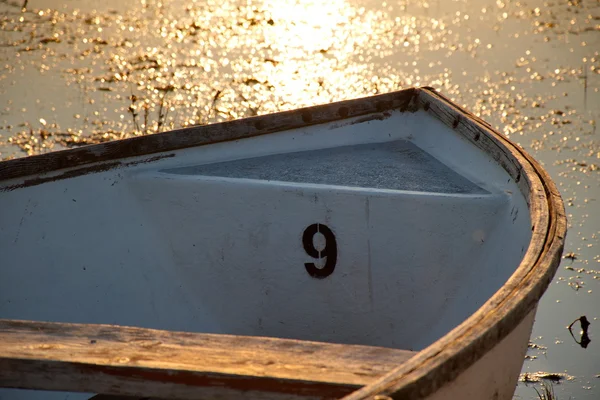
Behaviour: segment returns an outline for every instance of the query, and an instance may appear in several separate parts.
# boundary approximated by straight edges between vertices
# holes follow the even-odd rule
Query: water
[[[528,356],[523,367],[523,380],[552,382],[558,399],[596,399],[600,393],[600,349],[595,333],[599,327],[600,240],[600,145],[598,127],[600,112],[600,1],[561,1],[525,0],[518,2],[484,0],[470,1],[409,1],[333,0],[326,2],[290,0],[234,1],[90,1],[30,0],[24,13],[20,2],[2,0],[0,6],[0,158],[17,157],[167,130],[172,128],[209,123],[422,85],[435,87],[487,121],[528,150],[546,168],[561,190],[569,219],[569,229],[563,261],[554,280],[540,304]],[[574,338],[566,327],[582,315],[590,321],[588,346],[580,346],[579,324],[573,325]],[[515,399],[535,399],[540,383],[520,382]]]

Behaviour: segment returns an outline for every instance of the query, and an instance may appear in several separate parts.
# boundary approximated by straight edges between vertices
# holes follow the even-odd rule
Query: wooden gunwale
[[[86,146],[80,148],[60,151],[0,162],[0,191],[13,190],[21,187],[32,186],[51,180],[57,180],[127,166],[123,159],[152,155],[158,153],[166,153],[192,147],[248,138],[262,135],[376,113],[380,113],[394,109],[407,110],[412,101],[418,93],[417,89],[407,89],[402,91],[356,100],[349,100],[331,104],[311,107],[209,125],[199,126],[116,141]],[[26,177],[31,177],[36,175],[44,176],[27,179],[22,183],[3,188],[3,181]],[[136,163],[156,161],[154,157],[136,161]],[[373,120],[386,117],[374,115]],[[62,171],[60,175],[55,174]]]
[[[473,144],[487,152],[496,148],[501,152],[493,156],[518,183],[523,194],[528,200],[532,222],[532,236],[529,247],[519,267],[509,279],[480,309],[452,331],[408,361],[371,384],[347,396],[344,400],[372,399],[376,396],[388,396],[395,399],[423,399],[435,392],[466,370],[510,333],[536,305],[552,279],[560,262],[567,226],[563,203],[557,188],[541,166],[518,146],[474,116],[431,89],[421,88],[419,96],[419,106],[425,108],[448,126],[456,129]],[[510,168],[511,165],[521,165],[522,169]],[[490,139],[489,144],[481,138]],[[458,118],[459,124],[453,126]]]
[[[439,389],[473,364],[511,332],[535,306],[550,282],[559,264],[566,232],[566,219],[561,198],[557,189],[540,165],[516,145],[479,119],[429,88],[416,88],[394,93],[229,122],[91,146],[0,163],[0,180],[7,181],[43,173],[46,179],[62,179],[94,172],[94,167],[115,168],[124,165],[120,159],[145,156],[206,144],[234,140],[374,113],[382,113],[394,109],[413,111],[424,109],[496,159],[516,182],[529,204],[532,223],[532,239],[522,262],[506,284],[475,313],[444,337],[382,377],[346,397],[347,400],[370,399],[377,395],[386,395],[395,398],[422,399]],[[37,176],[18,184],[7,182],[6,190],[42,183]],[[8,360],[0,348],[0,374],[5,374]],[[138,394],[139,387],[132,383],[131,390],[120,388],[122,394]],[[74,387],[36,387],[40,389],[74,390]],[[26,321],[23,326],[34,327],[37,322]],[[44,360],[44,350],[39,348],[39,360]],[[124,327],[114,327],[116,332],[121,332]],[[0,375],[0,387],[5,382]],[[12,322],[0,320],[3,324]]]

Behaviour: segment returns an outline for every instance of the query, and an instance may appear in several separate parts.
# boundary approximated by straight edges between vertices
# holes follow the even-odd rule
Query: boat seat
[[[262,370],[259,375],[264,376],[276,376],[281,375],[283,369],[288,371],[283,374],[292,373],[294,380],[302,381],[309,385],[313,383],[325,383],[334,386],[347,387],[348,393],[372,382],[411,358],[419,352],[371,346],[353,345],[345,345],[316,342],[308,342],[283,339],[269,339],[271,349],[266,348],[257,353],[253,353],[252,363],[254,367]],[[160,400],[152,397],[99,394],[93,396],[88,400]],[[314,374],[322,370],[327,372],[328,376],[333,377],[338,382],[316,382]],[[302,350],[298,353],[298,346],[302,346]],[[277,349],[278,355],[272,352]],[[232,350],[233,354],[239,350]],[[237,355],[231,356],[238,359]],[[273,367],[271,371],[269,366]]]
[[[95,393],[94,400],[108,400],[145,398],[149,395],[157,395],[161,398],[213,397],[216,389],[230,388],[227,396],[242,396],[249,391],[269,394],[270,398],[283,398],[297,392],[311,393],[316,389],[328,393],[328,397],[342,397],[372,382],[414,356],[416,352],[384,347],[309,341],[266,337],[180,332],[110,325],[0,320],[0,361],[9,360],[9,375],[5,383],[10,386],[12,375],[21,380],[22,371],[27,371],[31,390],[39,387],[50,370],[54,371],[53,388],[68,392]],[[118,396],[106,396],[105,392],[112,392]]]

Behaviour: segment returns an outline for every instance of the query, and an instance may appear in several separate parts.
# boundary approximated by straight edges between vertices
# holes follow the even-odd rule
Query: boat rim
[[[554,276],[562,254],[567,226],[563,203],[557,188],[541,165],[515,143],[495,130],[488,124],[429,87],[406,89],[396,92],[231,121],[93,145],[0,162],[0,192],[112,169],[174,156],[172,151],[192,147],[248,138],[276,132],[367,115],[357,121],[385,119],[392,110],[412,112],[424,110],[495,159],[516,182],[529,207],[532,227],[532,236],[523,259],[507,281],[474,313],[452,330],[407,361],[370,384],[346,396],[345,400],[372,399],[377,395],[417,399],[422,399],[453,380],[472,365],[516,328],[535,307]]]
[[[482,144],[484,137],[491,140],[501,153],[493,156],[517,183],[528,204],[531,218],[532,236],[522,261],[504,285],[477,310],[459,325],[405,363],[369,385],[346,396],[343,400],[373,399],[375,395],[391,396],[399,398],[422,399],[435,392],[446,384],[452,381],[494,347],[520,324],[527,315],[535,309],[539,300],[552,280],[560,262],[565,240],[567,225],[563,201],[557,188],[547,173],[538,162],[518,145],[495,130],[490,125],[430,88],[419,88],[421,107],[432,112],[447,125],[455,129],[462,129],[463,136],[489,154],[489,144]],[[511,170],[510,158],[518,163],[521,169]]]

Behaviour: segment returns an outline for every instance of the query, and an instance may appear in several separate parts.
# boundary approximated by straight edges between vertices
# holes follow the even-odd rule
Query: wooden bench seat
[[[334,398],[343,396],[371,382],[412,357],[416,352],[387,348],[357,345],[348,345],[274,338],[175,332],[119,326],[0,320],[0,387],[99,393],[93,400],[124,399],[128,396],[183,399],[218,398],[272,399],[285,398]]]

